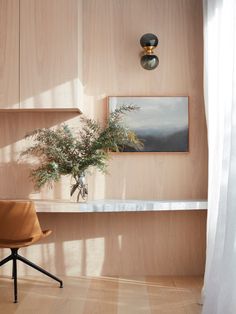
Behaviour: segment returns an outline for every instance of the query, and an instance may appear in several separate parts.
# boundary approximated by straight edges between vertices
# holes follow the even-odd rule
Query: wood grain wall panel
[[[130,276],[153,275],[203,275],[205,260],[206,211],[190,211],[135,213],[92,213],[70,214],[38,214],[43,229],[53,229],[53,234],[42,243],[21,250],[26,257],[38,263],[52,272],[72,276],[84,275],[91,276],[101,275],[106,276]],[[19,273],[35,275],[35,271],[19,264]],[[9,274],[10,268],[0,268],[0,273]],[[0,250],[0,258],[6,256],[8,250]]]
[[[70,180],[65,179],[55,185],[53,189],[46,187],[39,192],[35,191],[32,183],[29,177],[30,169],[35,166],[35,162],[30,164],[28,160],[20,158],[20,153],[29,145],[33,142],[29,140],[25,140],[25,135],[33,131],[38,128],[54,127],[62,123],[67,123],[74,126],[79,124],[79,118],[77,113],[67,112],[5,112],[1,112],[0,115],[0,198],[21,198],[25,199],[30,198],[55,199],[69,199]]]
[[[106,114],[106,98],[111,95],[123,96],[188,95],[190,100],[190,153],[135,153],[113,154],[109,164],[109,175],[103,175],[95,171],[88,178],[90,199],[116,198],[121,199],[190,199],[207,198],[207,143],[203,101],[202,62],[202,13],[201,0],[84,0],[83,5],[83,43],[78,43],[83,49],[83,71],[78,76],[84,89],[84,111],[87,115],[104,121]],[[69,275],[122,274],[134,275],[149,274],[201,275],[204,269],[205,235],[205,213],[200,212],[162,213],[155,213],[94,214],[40,214],[43,227],[53,229],[54,233],[45,244],[24,249],[26,256],[59,274],[64,273]],[[76,56],[72,54],[68,60],[65,56],[76,44],[79,31],[73,32],[67,36],[77,19],[77,14],[74,8],[75,0],[21,0],[21,28],[24,33],[21,45],[21,108],[62,106],[70,104],[70,93],[64,84],[72,81],[78,74]],[[0,113],[0,189],[1,197],[55,199],[68,199],[69,181],[63,181],[53,189],[34,194],[33,187],[28,178],[29,168],[27,164],[19,165],[18,160],[19,153],[25,146],[23,139],[25,133],[39,127],[50,127],[65,122],[78,127],[80,122],[75,115],[67,113]],[[158,35],[160,42],[156,52],[160,60],[160,66],[155,71],[146,71],[140,65],[140,37],[146,32],[152,32]],[[55,16],[56,12],[66,17],[58,20]],[[50,32],[44,32],[50,23],[52,27]],[[46,8],[56,10],[47,15]],[[0,251],[2,257],[5,251]]]
[[[90,195],[91,199],[97,198],[179,199],[207,198],[207,144],[203,97],[203,69],[202,6],[201,1],[195,0],[126,0],[114,1],[106,0],[102,1],[94,0],[85,0],[84,5],[84,64],[84,71],[85,100],[87,113],[96,118],[104,119],[106,112],[106,96],[146,96],[185,95],[189,96],[190,106],[190,153],[134,153],[112,154],[109,170],[109,175],[102,177],[99,173],[89,178]],[[159,36],[159,44],[156,50],[160,63],[157,69],[152,71],[144,70],[140,65],[140,54],[142,50],[138,40],[146,32],[151,32]]]
[[[81,46],[82,28],[81,16],[82,8],[82,0],[20,0],[20,28],[21,32],[20,45],[20,108],[74,108],[78,107],[81,101],[82,84],[81,71],[79,67],[81,64]]]
[[[19,108],[19,0],[0,0],[0,109],[12,108]]]
[[[89,190],[89,199],[117,198],[122,199],[203,199],[207,197],[207,142],[203,100],[202,77],[202,12],[201,3],[196,0],[146,0],[126,0],[114,1],[102,0],[71,1],[21,0],[21,95],[25,94],[21,103],[24,109],[35,105],[39,108],[52,101],[62,107],[70,97],[67,89],[61,88],[62,96],[57,103],[58,94],[52,86],[59,86],[63,76],[68,79],[71,73],[75,76],[80,72],[85,93],[84,98],[85,105],[84,110],[87,115],[103,121],[106,115],[106,101],[108,95],[139,95],[143,96],[166,95],[188,95],[190,103],[190,153],[131,153],[111,154],[107,176],[94,171],[88,178]],[[152,32],[158,35],[160,42],[156,52],[160,59],[160,66],[155,71],[146,71],[140,65],[140,51],[139,39],[145,32]],[[64,180],[56,190],[41,193],[39,198],[68,199],[65,192],[68,187],[68,180]],[[64,56],[73,49],[79,43],[80,59],[73,54],[67,67],[68,59]],[[5,119],[1,127],[6,134],[15,122],[12,116],[8,123]],[[31,129],[39,123],[37,121],[41,115],[32,114],[32,119],[29,123]],[[25,192],[23,188],[16,196],[26,198],[34,191]],[[24,127],[18,124],[13,131],[22,135]],[[84,43],[75,39],[83,28]],[[75,25],[79,15],[80,23],[79,30],[70,31]],[[14,145],[13,139],[9,138],[8,150],[12,150]],[[65,21],[60,24],[58,18],[65,15]],[[80,62],[79,71],[73,66]],[[79,13],[72,9],[78,6]],[[69,24],[65,22],[72,16]],[[66,38],[69,32],[74,34]],[[83,54],[83,72],[81,59]],[[55,12],[50,12],[55,5]]]

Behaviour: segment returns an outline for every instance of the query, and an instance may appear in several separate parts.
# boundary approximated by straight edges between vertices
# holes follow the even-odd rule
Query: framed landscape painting
[[[189,115],[188,96],[169,97],[162,97],[109,97],[108,99],[109,111],[111,112],[123,105],[134,105],[138,107],[138,110],[133,111],[125,115],[124,122],[130,129],[136,133],[138,137],[142,140],[144,145],[141,152],[189,152]],[[123,151],[126,152],[138,152],[131,147],[124,147]]]

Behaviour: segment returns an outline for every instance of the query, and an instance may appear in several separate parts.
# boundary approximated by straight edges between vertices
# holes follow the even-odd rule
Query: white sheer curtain
[[[205,279],[203,293],[203,314],[236,314],[236,0],[203,0],[204,12],[204,45],[205,101],[208,131],[209,159],[209,175],[208,208],[207,237],[207,257]]]

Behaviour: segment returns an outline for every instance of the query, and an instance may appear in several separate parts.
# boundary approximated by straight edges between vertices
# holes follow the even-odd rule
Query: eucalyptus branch
[[[81,130],[76,134],[73,133],[69,126],[65,124],[61,125],[55,129],[44,128],[35,130],[25,137],[33,140],[34,144],[30,147],[24,150],[21,154],[21,158],[28,158],[33,157],[37,158],[40,164],[32,170],[30,175],[37,189],[42,187],[47,184],[51,185],[54,182],[59,180],[62,175],[71,175],[75,181],[71,188],[71,196],[80,187],[80,176],[91,167],[95,167],[100,171],[106,173],[107,164],[109,157],[109,151],[120,151],[123,147],[128,146],[132,147],[138,150],[142,148],[142,143],[134,132],[124,125],[122,120],[127,112],[130,112],[138,109],[138,107],[131,105],[127,106],[121,106],[113,112],[109,114],[104,127],[100,125],[97,121],[84,117],[81,120]],[[87,194],[86,188],[82,194]]]

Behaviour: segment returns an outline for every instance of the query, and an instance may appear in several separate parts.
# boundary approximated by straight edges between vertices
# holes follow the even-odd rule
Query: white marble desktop
[[[38,200],[34,200],[37,212],[54,213],[79,213],[102,212],[136,212],[151,211],[155,211],[198,210],[207,210],[207,200],[141,200],[111,200],[101,200],[91,201],[84,203],[79,203],[62,201]]]

